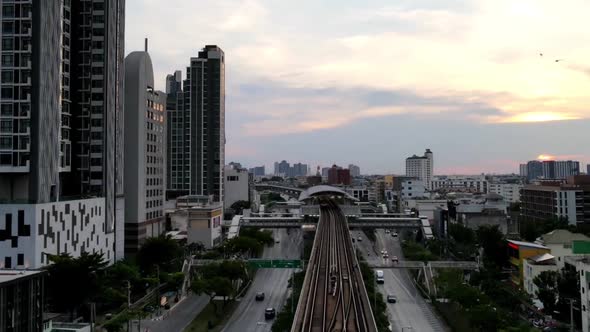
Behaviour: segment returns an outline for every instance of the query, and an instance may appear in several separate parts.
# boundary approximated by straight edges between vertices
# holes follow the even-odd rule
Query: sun
[[[537,159],[543,161],[555,160],[555,157],[551,155],[542,154],[538,156]]]

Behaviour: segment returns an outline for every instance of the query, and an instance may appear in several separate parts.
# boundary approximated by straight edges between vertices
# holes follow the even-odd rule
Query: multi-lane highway
[[[261,332],[271,330],[273,320],[265,320],[264,314],[265,308],[269,307],[276,308],[277,314],[285,303],[288,293],[288,280],[295,271],[292,269],[260,269],[256,274],[250,287],[243,298],[240,301],[238,307],[228,322],[223,331],[232,332],[255,331]],[[282,229],[273,231],[275,240],[280,241],[271,247],[265,248],[262,258],[273,258],[296,259],[300,258],[302,254],[303,242],[302,234],[300,230],[289,230]],[[263,301],[256,301],[255,296],[257,292],[265,292],[265,297]]]
[[[297,310],[291,331],[334,331],[369,332],[376,331],[376,325],[369,304],[367,295],[349,235],[346,219],[337,204],[330,199],[324,197],[321,201],[320,217],[313,247]]]
[[[384,284],[377,287],[384,296],[393,295],[397,297],[397,303],[388,303],[388,316],[392,325],[393,331],[410,331],[417,332],[444,331],[448,330],[445,325],[435,313],[428,303],[426,303],[413,284],[407,271],[400,269],[383,269],[384,273]],[[383,262],[381,250],[386,250],[389,256],[388,261],[395,255],[401,261],[403,258],[399,237],[394,237],[382,230],[376,231],[376,242],[372,243],[361,231],[352,231],[354,238],[360,237],[364,240],[355,242],[357,249],[361,251],[368,261],[372,261]]]

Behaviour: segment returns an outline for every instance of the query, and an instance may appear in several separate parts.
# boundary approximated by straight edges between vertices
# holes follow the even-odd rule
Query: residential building
[[[125,214],[125,256],[134,255],[148,237],[160,236],[165,230],[165,219],[164,212],[166,169],[166,96],[164,92],[154,90],[154,79],[152,62],[148,50],[141,52],[132,52],[125,58],[125,135],[124,174],[126,203]]]
[[[526,176],[529,181],[539,178],[543,176],[543,165],[541,161],[534,160],[532,161],[527,162],[526,171]]]
[[[176,103],[171,99],[167,109],[170,123],[170,132],[168,146],[170,150],[168,171],[170,174],[168,186],[169,197],[177,197],[181,195],[213,195],[215,202],[223,202],[223,195],[225,156],[225,56],[223,50],[215,45],[208,45],[198,52],[198,57],[191,57],[187,71],[186,78],[183,82],[183,92],[176,94]]]
[[[486,225],[496,225],[503,234],[507,234],[508,227],[507,204],[502,196],[495,194],[488,194],[486,195],[476,196],[463,198],[453,199],[455,206],[455,215],[449,216],[459,223],[471,229],[476,230],[481,226]]]
[[[307,176],[308,174],[308,166],[307,164],[297,163],[295,164],[294,164],[289,173],[291,174],[289,175],[293,177],[302,176]]]
[[[513,203],[520,202],[520,191],[524,186],[520,183],[500,183],[488,182],[488,192],[500,195],[504,198],[506,202]]]
[[[44,280],[45,271],[25,270],[0,270],[0,332],[28,331],[43,332],[44,293]]]
[[[308,176],[307,179],[307,184],[311,186],[313,186],[320,185],[322,182],[322,177],[317,175],[313,176]]]
[[[289,171],[291,167],[289,163],[285,160],[283,160],[279,163],[280,162],[275,162],[275,170],[274,175],[279,176],[288,176]]]
[[[369,202],[369,189],[365,187],[346,187],[345,191],[360,202]]]
[[[534,283],[534,279],[538,276],[543,272],[548,271],[552,271],[556,272],[560,271],[560,267],[556,263],[556,258],[554,255],[547,253],[542,254],[538,255],[527,258],[523,260],[523,287],[526,292],[532,296],[536,297],[536,295],[538,288]]]
[[[590,163],[589,165],[588,163],[587,168],[586,174],[589,175],[590,175]]]
[[[411,179],[406,179],[401,182],[401,196],[402,200],[411,199],[424,198],[428,198],[429,194],[426,189],[425,183],[421,180]]]
[[[402,201],[402,205],[400,208],[400,212],[414,209],[417,211],[417,215],[421,216],[425,216],[429,220],[434,220],[434,213],[437,208],[447,208],[448,201],[444,199],[410,199]]]
[[[349,164],[348,168],[350,171],[350,175],[353,177],[357,177],[361,175],[360,171],[360,167],[356,165],[352,164]]]
[[[576,269],[580,276],[580,298],[582,322],[582,332],[590,332],[590,266],[590,258],[583,258],[578,261],[576,265]]]
[[[565,183],[560,181],[552,182],[544,182],[538,185],[528,185],[524,186],[521,192],[521,215],[525,220],[542,221],[552,218],[558,218],[567,219],[570,224],[583,223],[590,222],[590,176],[586,175],[575,176],[569,177]]]
[[[207,196],[202,196],[195,195],[191,196],[181,196],[176,199],[176,203],[175,210],[169,214],[172,229],[176,230],[182,233],[186,232],[187,236],[187,243],[201,243],[207,248],[211,248],[221,243],[221,239],[223,212],[223,208],[222,203],[214,201],[213,195]]]
[[[485,175],[442,175],[440,176],[434,176],[432,180],[431,187],[432,190],[450,191],[459,191],[488,194],[488,182]]]
[[[508,246],[509,262],[512,266],[512,270],[511,279],[514,284],[521,286],[523,286],[523,272],[524,260],[537,256],[550,253],[550,249],[548,247],[535,243],[511,240],[508,240]]]
[[[224,208],[227,209],[231,207],[236,201],[250,201],[250,191],[249,186],[251,181],[250,174],[245,168],[240,168],[229,165],[225,167],[225,181],[224,204]]]
[[[265,166],[257,166],[252,168],[251,169],[250,167],[249,172],[252,173],[254,177],[263,177],[265,174]]]
[[[330,171],[331,167],[323,167],[321,170],[321,174],[322,178],[326,180],[327,181],[329,173],[329,169]]]
[[[542,235],[534,242],[546,246],[551,250],[551,253],[555,258],[557,266],[560,270],[565,267],[565,257],[577,256],[590,254],[590,237],[580,233],[573,233],[567,230],[558,229]]]
[[[522,177],[527,178],[528,176],[527,168],[527,164],[520,164],[519,167],[519,175]]]
[[[432,189],[431,184],[433,173],[433,154],[430,149],[426,149],[424,156],[420,156],[414,155],[412,157],[406,158],[406,176],[415,177],[423,181],[428,189]]]
[[[342,167],[335,165],[334,165],[329,169],[328,174],[328,184],[331,185],[336,185],[338,184],[343,185],[350,185],[351,181],[350,171],[347,169],[343,169]]]
[[[575,176],[580,174],[580,165],[579,161],[574,161],[570,160],[564,161],[547,160],[541,161],[533,160],[535,161],[529,161],[526,165],[526,174],[522,175],[522,164],[521,167],[521,175],[526,176],[529,181],[531,181],[539,178],[550,179],[565,179],[570,176]]]
[[[103,253],[105,258],[112,262],[117,254],[122,257],[123,237],[115,237],[115,231],[122,233],[124,204],[123,191],[123,91],[124,0],[95,3],[84,1],[73,7],[70,1],[27,1],[4,1],[2,7],[2,69],[0,112],[0,215],[4,235],[0,237],[0,250],[3,260],[13,267],[24,261],[31,267],[39,267],[47,262],[45,253],[55,254],[67,252],[75,256],[83,251]],[[94,215],[100,211],[100,218]]]
[[[381,203],[385,203],[385,183],[382,179],[378,179],[373,181],[369,189],[369,201],[371,202],[380,204]]]

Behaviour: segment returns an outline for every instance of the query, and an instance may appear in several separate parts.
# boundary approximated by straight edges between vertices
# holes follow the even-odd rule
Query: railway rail
[[[346,220],[337,204],[328,198],[321,198],[320,218],[306,275],[294,322],[291,332],[326,331],[371,332],[376,331],[376,326],[353,248]]]

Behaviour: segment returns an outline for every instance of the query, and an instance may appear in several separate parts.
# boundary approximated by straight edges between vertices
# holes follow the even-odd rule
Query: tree
[[[501,267],[506,265],[508,261],[508,257],[506,241],[503,234],[499,229],[498,225],[483,225],[485,226],[480,226],[476,232],[479,245],[484,249],[484,257],[488,263],[491,263],[497,267]]]
[[[538,289],[535,294],[543,304],[546,313],[551,314],[556,308],[558,297],[558,284],[561,277],[558,271],[543,271],[537,276],[533,280],[533,282]]]
[[[241,215],[242,214],[244,209],[246,209],[250,208],[250,202],[248,201],[240,200],[235,202],[229,207],[234,210],[234,211],[237,215]]]
[[[63,311],[68,311],[73,318],[76,310],[86,303],[95,298],[99,292],[101,287],[98,276],[100,270],[106,267],[107,263],[104,259],[102,254],[84,252],[77,258],[72,258],[69,254],[53,255],[49,256],[49,260],[54,262],[46,268],[48,272],[47,285],[48,294],[54,310]]]
[[[456,242],[463,244],[468,244],[468,245],[476,243],[476,236],[475,232],[471,229],[461,224],[457,223],[450,223],[448,233]]]
[[[198,295],[205,294],[209,296],[209,302],[213,304],[215,308],[216,314],[218,310],[217,306],[213,300],[217,296],[223,296],[223,306],[225,307],[227,297],[233,293],[233,289],[232,282],[228,278],[216,276],[210,279],[206,279],[202,277],[195,278],[191,284],[191,289],[194,293]]]
[[[141,270],[150,273],[154,272],[156,264],[162,272],[171,272],[173,271],[178,259],[182,257],[183,251],[177,242],[171,238],[166,236],[160,236],[158,237],[154,237],[148,238],[144,244],[140,248],[137,254],[137,262]]]

